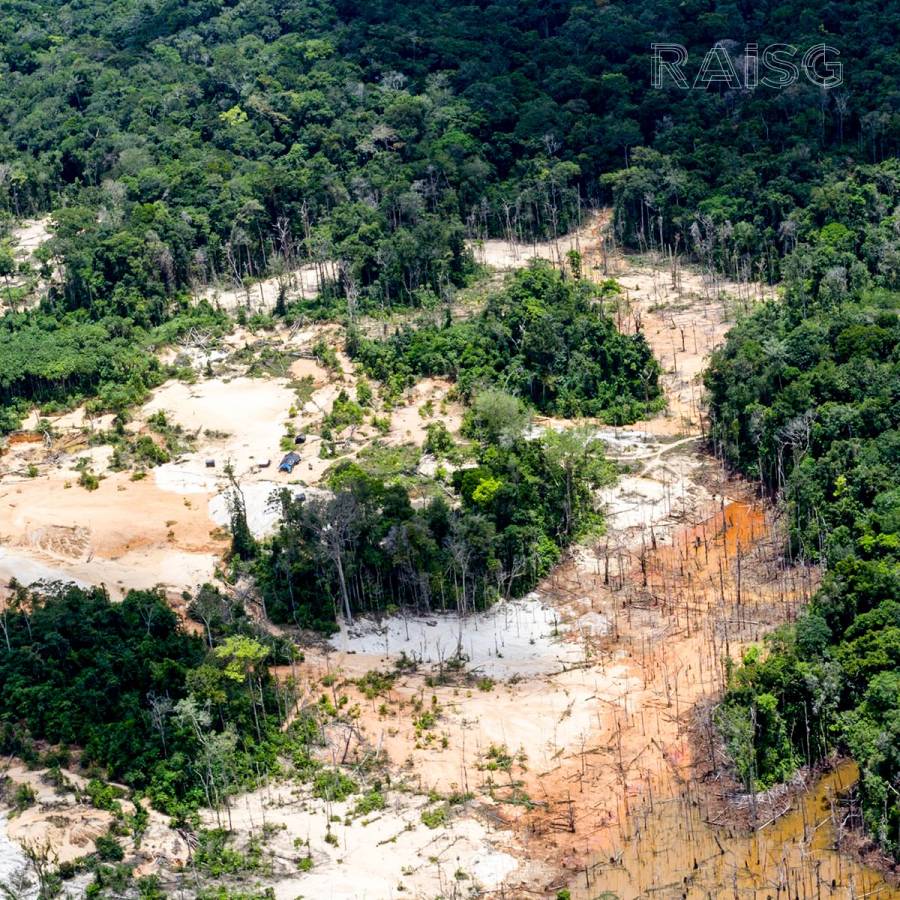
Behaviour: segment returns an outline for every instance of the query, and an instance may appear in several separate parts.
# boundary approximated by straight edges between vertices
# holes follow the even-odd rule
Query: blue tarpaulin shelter
[[[295,452],[289,452],[283,458],[279,466],[279,471],[283,471],[289,473],[291,473],[293,469],[301,460],[301,456]]]

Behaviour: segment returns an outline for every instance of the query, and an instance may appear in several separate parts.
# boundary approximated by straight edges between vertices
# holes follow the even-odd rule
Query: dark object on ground
[[[300,455],[295,452],[289,452],[283,458],[279,466],[279,471],[283,471],[288,473],[292,472],[294,467],[299,463],[301,459]]]

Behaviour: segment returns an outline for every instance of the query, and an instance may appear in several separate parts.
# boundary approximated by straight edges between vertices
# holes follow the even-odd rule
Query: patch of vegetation
[[[405,458],[403,452],[387,448],[359,461],[340,461],[328,477],[334,496],[297,499],[285,492],[282,497],[283,523],[278,533],[261,549],[254,570],[271,618],[325,631],[333,628],[338,612],[348,619],[358,612],[383,610],[399,601],[414,608],[449,607],[463,611],[482,608],[501,597],[517,596],[528,590],[560,558],[561,548],[601,522],[592,491],[614,476],[589,428],[575,428],[529,441],[522,433],[528,417],[519,414],[516,399],[494,392],[473,406],[471,432],[479,437],[473,449],[477,465],[454,472],[450,486],[458,505],[451,507],[441,493],[414,507],[409,487],[385,479],[381,474]],[[367,470],[375,459],[379,475]]]
[[[386,800],[382,792],[376,789],[372,789],[359,798],[353,809],[353,815],[358,816],[367,816],[374,812],[382,810],[386,807]]]
[[[421,454],[419,448],[414,445],[392,446],[377,441],[360,450],[356,458],[357,464],[367,475],[388,483],[400,483],[411,484],[414,479]],[[336,479],[329,478],[330,485],[340,487],[340,472],[335,472]]]
[[[447,804],[441,804],[427,809],[423,810],[421,814],[421,821],[430,829],[436,829],[442,827],[447,823],[449,815]]]
[[[124,850],[114,835],[110,834],[98,836],[95,841],[96,852],[100,860],[107,862],[116,862],[121,861],[124,857]]]
[[[359,790],[358,784],[351,778],[339,770],[335,769],[323,769],[315,774],[312,785],[313,795],[318,798],[334,802],[342,802]]]
[[[117,314],[102,315],[98,306],[96,318],[55,309],[3,315],[0,319],[0,435],[17,428],[29,404],[74,406],[87,399],[88,413],[112,412],[123,415],[133,406],[145,400],[150,389],[162,383],[167,373],[151,350],[158,346],[172,341],[190,328],[208,326],[221,329],[227,318],[204,305],[189,308],[176,305],[170,307],[171,319],[161,326],[162,316],[145,316],[133,306]]]
[[[125,793],[122,789],[110,784],[105,783],[93,777],[87,784],[85,791],[89,800],[95,808],[113,813],[117,816],[121,816],[122,812],[120,800],[125,797]]]
[[[275,711],[285,705],[276,701],[267,663],[276,652],[245,634],[215,640],[214,650],[203,640],[185,633],[163,597],[155,592],[130,592],[121,603],[112,603],[102,589],[85,590],[70,585],[45,594],[18,591],[3,616],[10,649],[0,655],[0,753],[30,757],[32,740],[81,747],[80,762],[84,767],[103,767],[107,776],[146,793],[156,807],[182,821],[200,804],[221,803],[225,795],[249,784],[276,762],[275,748],[285,743]],[[94,778],[85,790],[92,803],[121,817],[121,791]],[[51,647],[54,653],[36,657],[34,647]],[[216,718],[208,712],[215,703]]]
[[[246,852],[239,851],[230,845],[230,837],[228,832],[222,829],[202,829],[197,834],[197,845],[193,853],[193,860],[198,869],[211,878],[219,878],[260,871],[262,867],[262,850],[258,841],[251,840]]]
[[[602,299],[619,290],[611,281],[599,289],[587,282],[568,279],[546,263],[535,263],[511,276],[501,292],[491,295],[484,310],[472,319],[443,326],[406,327],[386,341],[372,341],[351,333],[347,348],[371,376],[379,379],[395,395],[427,374],[454,379],[463,398],[471,399],[484,385],[499,385],[544,413],[568,417],[594,416],[617,425],[628,423],[662,407],[658,364],[642,334],[622,335],[602,310]],[[434,439],[444,444],[447,440],[436,431]]]
[[[439,459],[446,457],[452,452],[455,446],[454,440],[443,421],[430,422],[426,427],[426,439],[423,446],[423,450]]]
[[[100,478],[92,471],[90,462],[87,458],[83,457],[78,460],[75,468],[79,473],[78,484],[82,487],[89,491],[94,491],[99,488]]]
[[[797,622],[767,637],[764,649],[752,648],[734,670],[716,719],[747,789],[757,790],[788,778],[799,765],[814,765],[835,750],[852,755],[860,765],[859,796],[866,825],[884,850],[900,856],[900,801],[895,788],[900,778],[900,561],[900,403],[900,295],[836,283],[836,270],[855,271],[854,233],[839,223],[824,225],[813,244],[796,250],[797,277],[788,281],[784,302],[764,306],[733,329],[724,348],[715,355],[707,380],[714,414],[712,438],[731,465],[761,479],[767,489],[781,496],[787,512],[790,556],[822,561],[827,567],[823,584]],[[834,196],[855,196],[855,185],[836,187]]]
[[[392,688],[397,676],[397,672],[371,670],[354,682],[367,699],[371,700],[378,696],[385,694]]]
[[[17,812],[21,812],[32,806],[36,803],[36,794],[32,786],[27,783],[22,783],[17,786],[14,791],[12,797],[12,806]]]

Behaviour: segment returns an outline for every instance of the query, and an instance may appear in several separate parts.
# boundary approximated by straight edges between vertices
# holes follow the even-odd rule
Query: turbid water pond
[[[874,898],[890,900],[900,897],[900,891],[848,853],[836,850],[836,823],[846,813],[839,801],[859,776],[855,764],[847,760],[790,801],[790,811],[751,834],[709,824],[707,807],[694,791],[671,798],[658,799],[644,810],[631,814],[631,834],[617,858],[600,860],[573,885],[572,897],[596,898],[608,890],[622,900],[641,897],[725,898],[815,900],[822,898]]]

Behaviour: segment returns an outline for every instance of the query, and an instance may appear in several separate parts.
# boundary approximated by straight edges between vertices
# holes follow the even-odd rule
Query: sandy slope
[[[28,279],[19,273],[9,280],[9,286],[20,287],[30,282],[34,289],[26,299],[24,305],[30,307],[36,305],[50,286],[36,275],[40,264],[33,254],[52,236],[49,230],[50,220],[46,217],[39,219],[24,220],[16,227],[12,229],[11,242],[17,264],[30,266],[34,274]],[[5,280],[0,288],[0,315],[5,309],[7,304],[6,285]]]
[[[176,592],[208,579],[224,543],[210,534],[215,526],[209,521],[205,506],[179,496],[177,502],[148,479],[132,482],[127,473],[112,473],[101,481],[98,490],[89,492],[77,485],[78,475],[66,466],[49,470],[41,477],[18,480],[4,478],[0,483],[0,582],[14,578],[26,584],[35,579],[73,580],[89,584],[105,584],[114,596],[120,596],[127,588],[149,588],[159,584]]]

